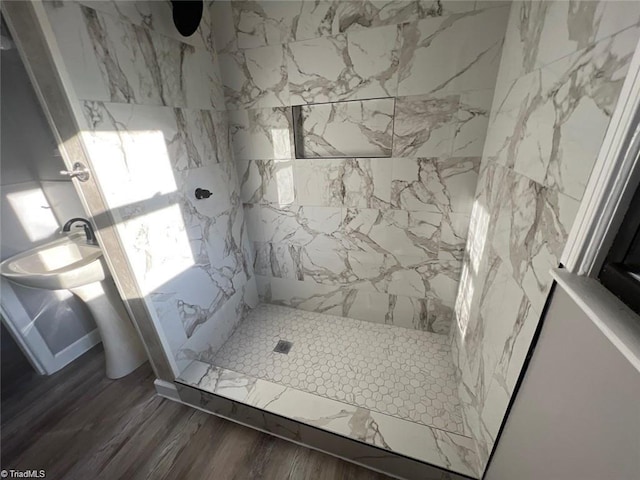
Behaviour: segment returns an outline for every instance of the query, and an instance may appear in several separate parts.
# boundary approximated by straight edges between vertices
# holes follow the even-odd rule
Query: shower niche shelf
[[[292,113],[296,158],[303,159],[360,157],[367,158],[387,158],[392,156],[392,138],[395,103],[395,98],[378,98],[376,99],[359,100],[292,106]]]

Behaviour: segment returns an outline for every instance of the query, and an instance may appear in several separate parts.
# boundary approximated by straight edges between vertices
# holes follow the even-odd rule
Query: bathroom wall
[[[485,478],[489,480],[516,478],[520,480],[567,479],[599,480],[604,478],[631,479],[640,477],[640,463],[637,453],[640,448],[640,418],[637,400],[640,396],[640,374],[636,360],[640,352],[637,346],[638,331],[637,316],[595,281],[575,278],[578,292],[590,294],[585,300],[559,282],[554,290],[537,345]],[[594,317],[583,310],[585,304],[596,311],[607,312],[607,318]]]
[[[170,2],[90,2],[46,2],[46,12],[75,93],[78,119],[91,162],[92,170],[118,223],[117,230],[147,305],[159,328],[163,340],[175,357],[176,373],[191,359],[215,350],[226,340],[246,309],[257,303],[257,292],[252,271],[250,250],[230,147],[228,127],[217,56],[212,48],[209,11],[205,11],[200,27],[192,37],[184,38],[174,29]],[[193,193],[198,186],[213,193],[209,199],[196,200]]]
[[[211,9],[215,44],[219,57],[233,145],[248,229],[255,256],[253,263],[262,300],[293,307],[442,333],[449,332],[469,220],[508,13],[504,2],[395,1],[322,1],[214,2]],[[291,105],[301,105],[305,137],[296,136],[298,146],[312,158],[295,158]]]
[[[0,246],[0,261],[59,237],[62,225],[70,218],[85,215],[71,181],[62,179],[58,171],[64,168],[49,126],[34,92],[17,50],[11,43],[3,41],[3,48],[0,52],[2,101],[1,118],[2,125],[0,177],[0,203],[1,207],[0,220],[1,239]],[[27,288],[2,280],[2,305],[9,317],[27,315],[54,356],[97,328],[85,305],[69,292]],[[3,22],[2,35],[9,39],[9,33]]]
[[[636,2],[559,2],[516,2],[512,4],[481,165],[456,309],[456,323],[453,331],[454,349],[460,381],[459,393],[467,426],[477,442],[481,461],[485,464],[493,445],[545,302],[551,283],[550,268],[557,266],[626,74],[627,69],[640,35],[640,5]]]

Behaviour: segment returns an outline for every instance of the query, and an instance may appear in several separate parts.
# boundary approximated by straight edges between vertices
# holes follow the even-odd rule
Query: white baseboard
[[[158,395],[171,400],[183,403],[180,399],[178,394],[177,389],[173,383],[158,379],[153,382]]]

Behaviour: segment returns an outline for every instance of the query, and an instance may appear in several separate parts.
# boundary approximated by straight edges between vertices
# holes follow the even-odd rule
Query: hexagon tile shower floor
[[[448,336],[294,309],[275,305],[262,304],[252,311],[240,324],[234,333],[211,361],[213,365],[328,398],[454,433],[464,435]],[[281,340],[292,344],[287,354],[273,350]]]

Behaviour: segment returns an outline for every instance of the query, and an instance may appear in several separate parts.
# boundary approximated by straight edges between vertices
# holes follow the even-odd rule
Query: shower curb
[[[399,479],[410,480],[467,480],[473,478],[424,462],[419,461],[390,451],[276,414],[209,392],[176,381],[175,385],[180,403],[229,420],[312,449],[317,450],[367,468]],[[161,395],[174,401],[173,395]]]

